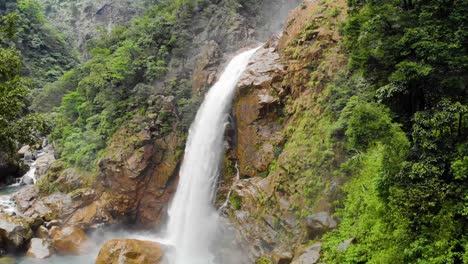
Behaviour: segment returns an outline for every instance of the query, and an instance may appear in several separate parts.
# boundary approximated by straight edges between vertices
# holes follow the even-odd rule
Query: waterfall
[[[26,174],[21,178],[21,182],[27,185],[33,185],[35,184],[37,180],[36,173],[36,161],[30,165],[30,168]]]
[[[213,205],[216,192],[218,174],[223,152],[223,138],[228,115],[236,85],[241,75],[247,66],[250,59],[257,49],[253,49],[242,53],[233,58],[225,69],[219,80],[208,92],[205,99],[197,113],[195,120],[190,129],[184,157],[180,172],[180,178],[177,190],[168,212],[169,216],[167,235],[167,241],[174,247],[175,255],[169,258],[172,264],[206,264],[215,262],[210,250],[214,245],[219,222],[217,213]]]

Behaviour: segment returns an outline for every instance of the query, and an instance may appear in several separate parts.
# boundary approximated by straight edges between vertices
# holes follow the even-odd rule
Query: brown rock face
[[[306,220],[307,230],[309,238],[310,239],[314,239],[324,234],[328,231],[336,228],[337,227],[337,223],[331,216],[328,212],[321,212],[307,217]]]
[[[332,177],[330,172],[334,170],[339,162],[337,158],[342,151],[339,147],[333,148],[325,140],[328,135],[325,129],[331,118],[325,115],[328,92],[324,92],[329,85],[346,65],[346,59],[340,43],[339,26],[346,14],[346,3],[342,1],[315,1],[305,0],[302,5],[291,12],[287,21],[282,35],[272,38],[254,57],[239,83],[239,91],[233,106],[233,112],[237,127],[237,143],[227,155],[230,160],[237,160],[242,180],[236,183],[231,198],[231,211],[227,213],[239,232],[239,236],[250,245],[246,249],[253,262],[258,256],[283,256],[287,260],[306,236],[316,237],[337,226],[332,219],[319,214],[309,219],[311,232],[307,234],[307,222],[304,216],[320,212],[329,212],[331,198],[340,180]],[[306,261],[296,263],[316,263],[319,254],[311,251],[310,256],[305,256]],[[340,11],[338,15],[329,15],[332,8]]]
[[[98,162],[101,172],[98,179],[104,190],[98,204],[92,204],[86,210],[74,219],[82,219],[87,215],[103,208],[113,217],[125,223],[134,223],[149,227],[162,222],[166,206],[173,191],[174,181],[170,181],[171,177],[176,176],[179,159],[177,148],[182,139],[173,133],[156,140],[152,139],[150,131],[142,131],[136,135],[124,128],[113,137],[112,142],[103,158]]]
[[[53,244],[57,252],[63,254],[79,254],[83,252],[87,248],[88,244],[88,239],[86,233],[81,229],[77,227],[67,227],[58,230],[53,234],[52,239]]]
[[[101,223],[107,223],[111,224],[114,223],[114,220],[106,208],[109,195],[104,193],[99,200],[95,201],[88,205],[80,208],[76,210],[66,222],[67,225],[77,226],[81,228],[86,229],[92,228]]]
[[[99,253],[96,263],[97,264],[119,263],[126,264],[157,264],[161,263],[163,253],[159,244],[154,242],[128,239],[122,240],[116,240],[109,240],[102,248]]]
[[[311,246],[305,249],[298,257],[294,258],[291,264],[314,264],[318,263],[321,255],[320,252],[321,247],[321,243],[316,243]]]
[[[221,51],[218,45],[215,41],[209,41],[202,49],[200,53],[196,58],[196,62],[195,67],[193,74],[192,81],[192,91],[195,93],[199,93],[203,91],[214,83],[217,71],[217,65],[221,58]]]
[[[236,153],[239,164],[247,164],[239,168],[242,175],[251,176],[255,176],[260,172],[267,170],[270,163],[275,157],[275,148],[282,143],[281,127],[278,121],[278,116],[282,107],[281,97],[286,94],[283,88],[281,87],[282,77],[285,73],[285,67],[282,65],[279,54],[275,51],[279,38],[275,37],[263,47],[253,56],[252,61],[241,78],[238,84],[240,88],[233,110],[234,116],[237,122],[238,142]]]

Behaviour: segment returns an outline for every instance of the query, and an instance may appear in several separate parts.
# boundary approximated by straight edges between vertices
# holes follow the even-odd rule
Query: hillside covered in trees
[[[0,0],[0,185],[12,184],[26,172],[30,163],[24,163],[29,152],[36,159],[48,151],[53,152],[51,161],[34,168],[34,185],[19,187],[18,193],[11,198],[17,209],[13,216],[0,206],[0,255],[7,254],[20,260],[36,238],[49,244],[58,255],[86,255],[88,263],[134,263],[115,258],[115,247],[104,246],[97,259],[59,245],[67,232],[53,231],[50,222],[57,220],[57,229],[76,228],[79,236],[100,248],[104,242],[91,236],[103,226],[159,233],[170,218],[167,211],[183,177],[181,169],[190,146],[187,139],[196,114],[210,88],[219,81],[228,62],[242,51],[260,46],[238,79],[232,107],[226,120],[221,161],[212,187],[214,195],[208,202],[234,231],[237,245],[242,253],[238,263],[276,264],[329,263],[468,263],[468,16],[468,2],[455,0],[308,1],[290,0],[256,1],[252,0],[70,1]],[[234,249],[224,248],[213,258],[216,264],[230,264]],[[147,245],[122,240],[132,251],[146,256]],[[157,245],[152,254],[172,255],[164,246]],[[7,223],[15,223],[26,232],[6,231]],[[231,239],[223,233],[220,245]],[[68,256],[58,262],[78,261]],[[38,236],[41,227],[47,234]]]

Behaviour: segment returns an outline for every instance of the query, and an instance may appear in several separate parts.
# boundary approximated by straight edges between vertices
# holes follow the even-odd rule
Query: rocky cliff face
[[[178,169],[184,149],[186,130],[181,131],[180,125],[186,118],[190,122],[196,111],[197,104],[187,118],[178,108],[174,97],[159,94],[151,96],[157,109],[149,111],[160,117],[162,112],[173,116],[174,121],[168,133],[163,133],[158,123],[158,117],[140,117],[133,120],[130,124],[147,124],[131,130],[126,127],[119,130],[113,138],[103,158],[100,162],[100,171],[98,179],[102,188],[108,203],[102,203],[115,218],[128,223],[138,223],[144,226],[153,226],[159,224],[164,219],[167,205],[176,187],[178,174]],[[184,52],[186,60],[174,59],[171,63],[171,67],[166,81],[154,84],[163,90],[174,79],[186,79],[191,84],[193,96],[202,95],[216,80],[220,66],[230,58],[231,52],[251,43],[256,43],[260,35],[270,31],[272,27],[260,26],[255,30],[258,20],[251,17],[241,9],[237,12],[232,12],[232,6],[228,1],[207,6],[193,17],[188,31],[193,35],[192,47]],[[287,8],[298,1],[283,1],[279,0],[273,2],[275,8],[266,9],[258,16],[264,19],[273,13],[281,15],[282,10]]]
[[[144,0],[131,1],[127,0],[100,0],[96,1],[90,0],[82,0],[78,1],[70,0],[63,1],[55,0],[37,0],[42,6],[50,22],[67,38],[67,42],[72,43],[81,53],[85,55],[86,47],[86,41],[94,38],[98,36],[102,33],[110,32],[114,27],[127,24],[136,16],[140,15],[144,12],[144,8],[148,1]]]
[[[223,64],[229,60],[233,52],[241,48],[263,41],[262,37],[277,29],[278,25],[261,25],[261,21],[284,20],[280,17],[294,4],[298,4],[298,0],[277,0],[248,3],[240,6],[231,1],[208,2],[194,10],[195,14],[184,23],[184,18],[180,18],[181,24],[187,27],[180,31],[190,35],[190,44],[189,49],[178,51],[179,55],[172,58],[166,80],[154,82],[156,92],[147,96],[151,106],[144,115],[136,115],[119,129],[110,140],[98,165],[99,169],[95,176],[84,175],[75,189],[81,189],[73,194],[79,198],[80,193],[89,193],[91,188],[95,190],[91,198],[82,203],[70,217],[63,219],[67,224],[88,227],[99,221],[111,223],[124,223],[139,227],[151,227],[157,225],[163,221],[168,203],[176,186],[179,166],[182,157],[187,131],[203,94],[215,81]],[[179,87],[188,83],[193,102],[190,109],[182,109],[176,98],[171,94],[184,91]],[[64,192],[67,188],[57,181],[61,175],[66,173],[63,168],[49,177],[49,184],[56,185]],[[85,179],[95,177],[96,181],[90,185]]]
[[[282,35],[274,37],[258,52],[239,83],[239,90],[233,109],[237,130],[236,140],[229,140],[237,143],[227,155],[226,174],[233,170],[233,165],[237,161],[242,179],[236,183],[230,199],[231,207],[226,214],[239,231],[239,236],[248,243],[253,260],[260,256],[269,263],[289,263],[293,258],[300,259],[303,251],[311,254],[309,261],[299,263],[308,263],[319,254],[316,250],[303,248],[302,243],[319,238],[325,230],[336,227],[335,219],[330,218],[331,208],[330,204],[338,193],[338,187],[343,179],[332,178],[329,172],[334,170],[342,162],[343,150],[339,148],[333,148],[325,135],[330,132],[325,129],[330,120],[326,104],[327,87],[346,65],[345,57],[340,44],[339,24],[347,13],[344,1],[305,1],[300,7],[291,12]]]

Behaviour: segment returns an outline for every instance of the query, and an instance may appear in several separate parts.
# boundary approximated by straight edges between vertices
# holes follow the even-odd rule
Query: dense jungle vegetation
[[[468,95],[466,84],[468,80],[468,2],[464,0],[348,0],[349,15],[341,29],[350,64],[343,74],[328,86],[327,108],[335,120],[328,139],[336,143],[345,141],[348,160],[333,174],[345,175],[348,180],[343,189],[343,197],[336,202],[336,215],[340,220],[339,228],[325,235],[322,249],[324,263],[468,263]],[[184,52],[191,44],[190,22],[194,14],[211,3],[207,0],[158,1],[143,15],[125,27],[117,27],[111,32],[89,42],[90,60],[79,63],[77,52],[65,45],[64,37],[53,30],[44,19],[41,8],[32,0],[0,0],[0,150],[14,152],[20,143],[32,143],[38,136],[47,134],[55,142],[58,154],[68,165],[91,171],[96,170],[96,163],[112,135],[123,125],[143,127],[156,119],[157,135],[164,135],[174,130],[186,133],[201,98],[192,94],[189,77],[170,80],[161,85],[155,83],[165,81],[170,67],[184,66]],[[160,95],[175,98],[178,113],[164,109]],[[254,0],[232,1],[233,11],[240,6],[257,7]],[[339,243],[349,239],[353,241],[347,250],[338,250]],[[147,117],[133,122],[139,116]]]
[[[14,159],[12,153],[16,152],[17,143],[34,143],[38,136],[47,134],[51,124],[50,118],[36,113],[30,109],[33,93],[39,91],[45,83],[54,81],[66,71],[76,66],[77,60],[67,48],[61,36],[53,30],[43,17],[41,8],[36,2],[27,0],[19,1],[0,1],[0,56],[1,60],[0,81],[0,150],[8,159]]]
[[[349,56],[350,73],[331,86],[332,96],[331,103],[340,114],[334,134],[345,136],[350,159],[341,167],[340,172],[351,178],[344,188],[345,198],[336,206],[342,222],[339,228],[326,236],[325,259],[326,263],[468,263],[468,101],[466,85],[468,64],[467,47],[468,5],[467,1],[415,1],[411,0],[393,1],[371,1],[349,0],[348,4],[350,9],[349,17],[343,28],[345,43]],[[352,238],[352,244],[347,251],[336,250],[340,242]]]

